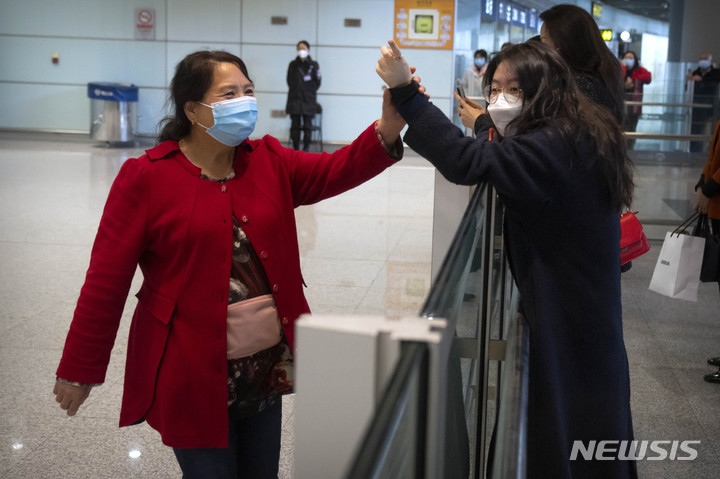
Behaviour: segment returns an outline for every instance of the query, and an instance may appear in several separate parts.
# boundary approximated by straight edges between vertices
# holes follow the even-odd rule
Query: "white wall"
[[[254,137],[270,134],[284,140],[288,138],[289,118],[271,118],[270,110],[284,110],[287,91],[285,80],[288,63],[294,58],[296,42],[304,38],[311,43],[311,56],[320,63],[323,79],[318,98],[324,109],[323,134],[327,141],[350,141],[381,114],[382,83],[374,70],[380,46],[392,36],[394,0],[153,0],[67,0],[60,2],[41,0],[0,0],[0,128],[43,129],[88,132],[90,123],[90,101],[87,97],[87,83],[101,81],[133,83],[139,87],[139,134],[154,135],[159,121],[166,113],[167,88],[177,63],[186,54],[199,49],[222,49],[240,55],[247,64],[257,90],[260,113]],[[452,83],[452,51],[420,50],[406,51],[406,56],[418,69],[434,103],[449,114]],[[156,13],[156,39],[152,41],[135,40],[135,8],[154,8]],[[361,18],[361,28],[344,27],[344,18]],[[286,16],[289,24],[281,26],[269,24],[271,16]],[[59,52],[59,65],[51,63],[52,52]]]

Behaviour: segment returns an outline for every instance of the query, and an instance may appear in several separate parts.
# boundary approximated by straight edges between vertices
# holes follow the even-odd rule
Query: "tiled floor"
[[[110,149],[81,141],[36,141],[33,137],[17,140],[8,135],[0,136],[0,382],[0,477],[5,478],[164,478],[181,477],[173,452],[161,444],[158,434],[146,425],[117,429],[127,334],[132,307],[126,308],[105,384],[95,389],[76,417],[69,418],[59,408],[52,394],[54,375],[87,265],[91,246],[107,193],[116,173],[124,160],[142,153],[141,149]],[[314,312],[401,315],[417,314],[429,288],[433,193],[433,172],[422,159],[410,158],[363,185],[339,197],[297,210],[298,230],[307,298]],[[292,427],[293,397],[285,401],[281,478],[292,478]],[[133,292],[140,286],[136,276]]]
[[[108,189],[123,159],[139,155],[140,150],[107,149],[84,141],[3,134],[0,138],[0,383],[0,478],[177,478],[181,475],[171,450],[161,444],[157,433],[145,425],[117,429],[126,338],[130,317],[124,318],[109,368],[107,384],[95,389],[77,417],[69,418],[59,409],[51,393],[55,370],[89,258],[89,252]],[[429,288],[434,171],[419,157],[410,156],[375,179],[344,195],[297,211],[300,246],[308,299],[314,312],[400,315],[417,313]],[[715,478],[720,466],[720,385],[706,384],[700,377],[713,370],[704,364],[707,357],[720,354],[720,295],[716,284],[702,284],[697,304],[669,299],[646,290],[661,243],[655,242],[652,252],[635,261],[633,269],[623,277],[626,338],[633,384],[633,408],[637,439],[701,440],[696,461],[642,461],[639,466],[643,478]],[[640,209],[665,216],[673,203],[656,199],[660,187],[662,199],[687,201],[688,182],[698,174],[697,168],[641,166],[638,171]],[[291,397],[285,402],[284,435],[280,477],[292,478],[293,404]],[[680,186],[662,189],[670,177]]]

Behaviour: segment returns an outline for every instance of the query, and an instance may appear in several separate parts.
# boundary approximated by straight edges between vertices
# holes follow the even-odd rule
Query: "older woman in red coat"
[[[292,391],[291,369],[295,319],[310,310],[304,296],[293,208],[343,193],[380,173],[403,155],[399,135],[404,123],[385,96],[382,119],[371,125],[351,144],[332,154],[310,154],[285,148],[272,136],[248,141],[258,115],[253,85],[242,59],[225,52],[195,52],[180,62],[170,88],[176,112],[167,120],[156,147],[123,165],[110,191],[92,251],[90,263],[57,373],[56,401],[73,416],[87,397],[92,386],[103,382],[118,326],[136,267],[141,266],[143,280],[130,329],[120,427],[147,421],[175,451],[185,477],[235,477],[238,470],[253,478],[277,477],[280,443],[281,396]],[[250,333],[272,332],[255,341],[249,341]],[[249,321],[252,326],[236,326],[231,317]]]

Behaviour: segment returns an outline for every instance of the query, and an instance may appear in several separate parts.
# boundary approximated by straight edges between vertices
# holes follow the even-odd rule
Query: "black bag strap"
[[[686,229],[690,227],[695,220],[699,217],[699,213],[696,212],[687,219],[682,222],[671,234],[671,236],[674,234],[680,235],[681,234],[686,234]]]

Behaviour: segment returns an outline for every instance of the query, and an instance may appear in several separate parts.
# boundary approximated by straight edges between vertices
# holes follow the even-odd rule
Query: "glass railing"
[[[526,388],[516,380],[527,372],[527,331],[517,320],[517,292],[507,266],[502,239],[503,211],[492,188],[480,184],[475,190],[420,315],[428,320],[445,319],[444,340],[453,347],[432,349],[428,362],[426,344],[406,342],[393,376],[379,403],[374,416],[347,474],[346,478],[434,478],[441,479],[485,477],[490,439],[494,428],[501,382],[502,398],[508,397],[507,405],[501,407],[500,426],[508,430],[497,434],[503,442],[497,444],[495,457],[504,465],[524,457],[524,444],[518,441],[525,426],[525,412],[517,409],[527,405],[514,399],[526,393]],[[502,368],[499,362],[507,357],[511,361]],[[508,349],[504,340],[509,333],[511,341]],[[517,331],[525,338],[516,341]]]
[[[706,95],[707,84],[699,85],[692,81],[686,81],[686,76],[692,67],[686,64],[667,64],[663,69],[653,70],[653,82],[645,86],[642,101],[634,101],[630,97],[626,103],[626,111],[640,115],[634,131],[627,131],[629,157],[633,160],[636,170],[636,189],[632,209],[639,212],[638,216],[652,239],[662,239],[667,225],[676,224],[693,212],[694,187],[707,160],[713,129],[720,117],[720,103],[717,92]]]
[[[356,455],[346,479],[357,479],[382,478],[393,479],[425,477],[425,460],[428,372],[428,349],[426,343],[408,342],[402,345],[400,358],[376,411],[371,427],[360,446],[361,454]]]
[[[498,414],[496,443],[491,472],[488,476],[492,479],[524,479],[526,475],[527,416],[529,396],[529,331],[523,315],[518,315],[510,324],[507,343],[507,353],[503,367],[500,396],[501,400]]]

